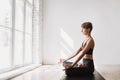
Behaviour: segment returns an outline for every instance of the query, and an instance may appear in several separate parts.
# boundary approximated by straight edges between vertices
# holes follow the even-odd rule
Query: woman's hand
[[[60,63],[62,63],[66,61],[66,60],[61,58],[59,62]]]

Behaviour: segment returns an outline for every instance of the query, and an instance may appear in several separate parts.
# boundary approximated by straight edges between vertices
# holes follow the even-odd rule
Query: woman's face
[[[81,32],[85,35],[89,34],[90,29],[89,31],[89,29],[82,28]]]

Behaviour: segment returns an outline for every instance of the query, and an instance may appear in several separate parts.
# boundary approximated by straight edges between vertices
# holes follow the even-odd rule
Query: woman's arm
[[[81,47],[80,47],[75,54],[74,54],[70,57],[64,60],[66,61],[71,59],[77,55],[78,55],[78,53],[82,50]]]
[[[72,67],[78,63],[85,54],[91,47],[94,43],[92,39],[90,39],[87,43],[85,47],[81,52],[80,50],[80,54],[78,58],[71,66]]]
[[[74,54],[68,58],[66,59],[60,59],[60,63],[63,62],[64,62],[73,58],[74,57],[82,50],[81,47],[80,47],[75,54]]]

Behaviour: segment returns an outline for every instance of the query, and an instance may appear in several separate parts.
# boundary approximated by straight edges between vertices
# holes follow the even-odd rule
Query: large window
[[[26,1],[22,0],[16,0],[15,7],[15,39],[14,37],[15,42],[14,47],[15,47],[14,52],[14,65],[27,64],[31,63],[32,61],[32,2],[30,2],[27,0]]]
[[[32,43],[32,10],[31,10],[32,9],[32,0],[26,1],[25,11],[27,11],[25,13],[26,16],[25,16],[25,57],[24,57],[25,59],[24,63],[29,63],[32,62],[32,44],[31,44]],[[30,1],[30,2],[29,2]]]
[[[12,16],[12,11],[11,0],[4,0],[0,1],[0,70],[4,69],[2,68],[7,68],[11,66],[11,41],[12,37],[11,36],[12,22],[12,18],[11,14]]]
[[[32,16],[33,0],[1,0],[0,3],[0,71],[3,71],[5,69],[15,68],[21,66],[32,63]]]
[[[24,11],[24,1],[22,0],[16,0],[15,3],[15,21],[14,36],[14,43],[15,41],[14,46],[14,65],[19,65],[23,64],[23,57],[24,51],[23,53],[24,43],[23,45],[24,41],[24,26],[25,28],[24,23],[24,16],[25,18]]]

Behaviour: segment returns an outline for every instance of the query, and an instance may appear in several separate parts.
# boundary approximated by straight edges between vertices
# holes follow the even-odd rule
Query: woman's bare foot
[[[84,64],[80,64],[79,66],[80,68],[84,67]]]

